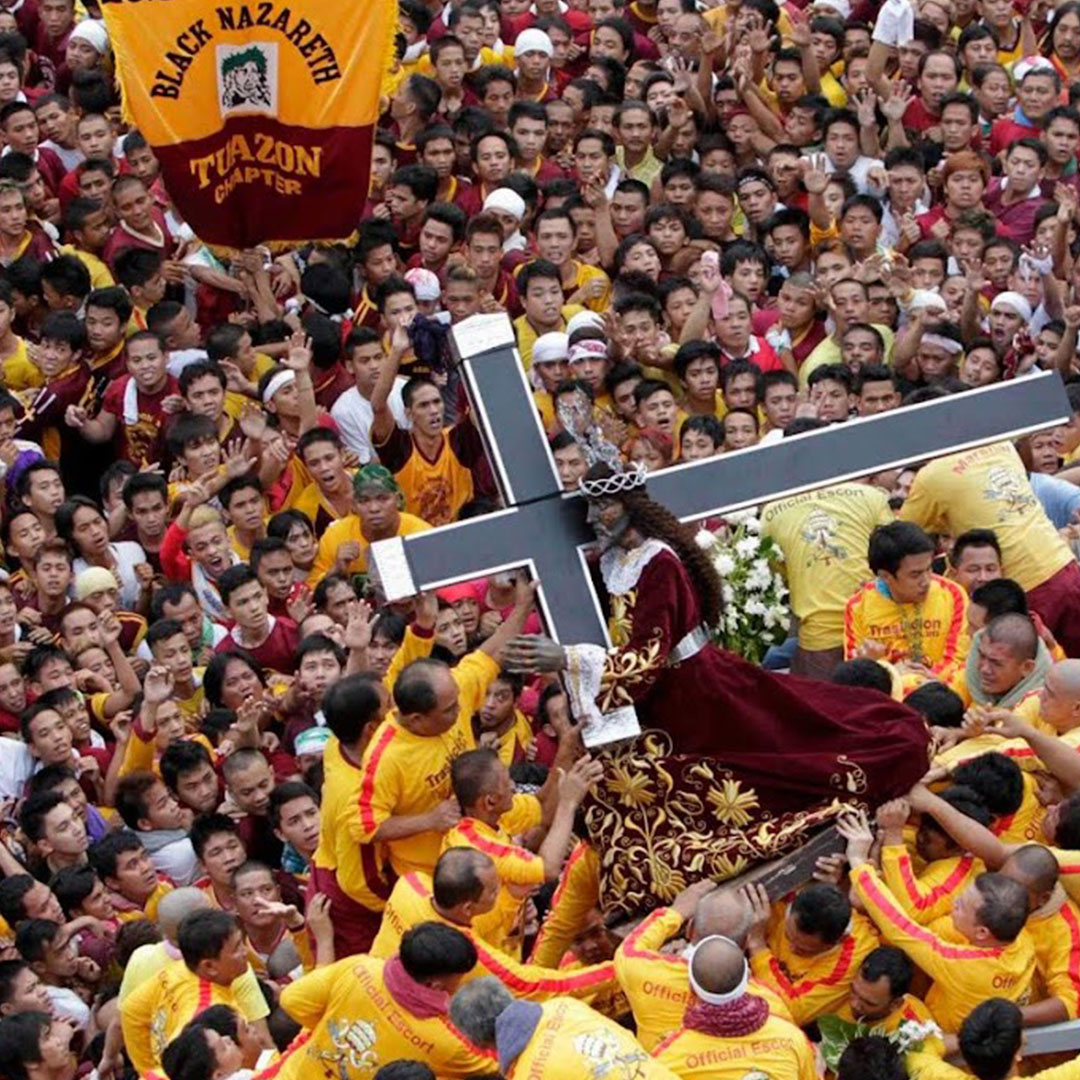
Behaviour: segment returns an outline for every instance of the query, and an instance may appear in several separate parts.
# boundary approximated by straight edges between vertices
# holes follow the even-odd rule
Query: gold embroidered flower
[[[733,858],[726,854],[721,854],[714,860],[714,876],[720,880],[726,880],[735,877],[744,872],[749,866],[747,859],[740,855],[735,855]]]
[[[749,812],[759,808],[759,801],[752,789],[744,791],[740,782],[732,779],[725,779],[719,788],[712,788],[707,795],[708,802],[713,806],[720,821],[724,824],[739,827],[749,824],[751,817]]]
[[[621,802],[630,807],[642,807],[651,805],[657,800],[649,778],[645,774],[632,772],[625,765],[613,764],[606,782],[608,789],[618,795]]]
[[[614,647],[621,647],[627,644],[631,638],[633,625],[633,609],[636,603],[636,590],[623,594],[616,594],[611,597],[611,615],[609,621],[609,633]]]

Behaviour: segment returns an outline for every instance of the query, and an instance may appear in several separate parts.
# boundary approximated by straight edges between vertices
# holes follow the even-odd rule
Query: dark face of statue
[[[622,541],[630,526],[630,519],[622,502],[613,498],[589,499],[587,520],[595,535],[602,551],[606,551]]]

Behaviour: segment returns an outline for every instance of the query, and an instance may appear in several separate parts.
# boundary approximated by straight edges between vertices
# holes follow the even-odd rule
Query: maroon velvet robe
[[[599,704],[602,713],[634,703],[644,733],[636,739],[601,751],[606,776],[585,812],[591,839],[601,853],[601,899],[606,912],[636,913],[670,901],[681,888],[703,877],[726,878],[791,850],[851,804],[869,808],[906,793],[927,771],[929,735],[922,718],[913,710],[873,690],[840,686],[770,672],[709,644],[683,663],[668,665],[669,652],[702,618],[692,581],[677,556],[665,549],[643,568],[635,590],[612,598],[613,620],[625,645],[607,659]]]

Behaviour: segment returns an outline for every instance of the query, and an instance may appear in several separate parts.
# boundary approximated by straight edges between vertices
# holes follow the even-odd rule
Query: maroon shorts
[[[1049,579],[1027,593],[1027,598],[1030,610],[1038,615],[1069,657],[1080,657],[1080,566],[1074,560],[1057,572]]]
[[[332,870],[312,866],[307,893],[308,902],[315,893],[321,893],[329,897],[331,902],[331,914],[334,931],[335,959],[341,959],[347,956],[368,953],[380,927],[382,916],[358,903],[343,892],[336,881],[336,876]]]

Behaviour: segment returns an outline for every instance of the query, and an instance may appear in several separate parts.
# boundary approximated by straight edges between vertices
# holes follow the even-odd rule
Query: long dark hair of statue
[[[690,576],[695,588],[701,608],[702,620],[711,627],[716,625],[723,610],[721,580],[708,556],[695,542],[693,530],[683,524],[667,509],[650,498],[643,487],[611,496],[623,504],[633,526],[646,537],[653,537],[669,545],[679,557]],[[597,462],[589,470],[585,479],[593,480],[616,475],[609,465]]]

